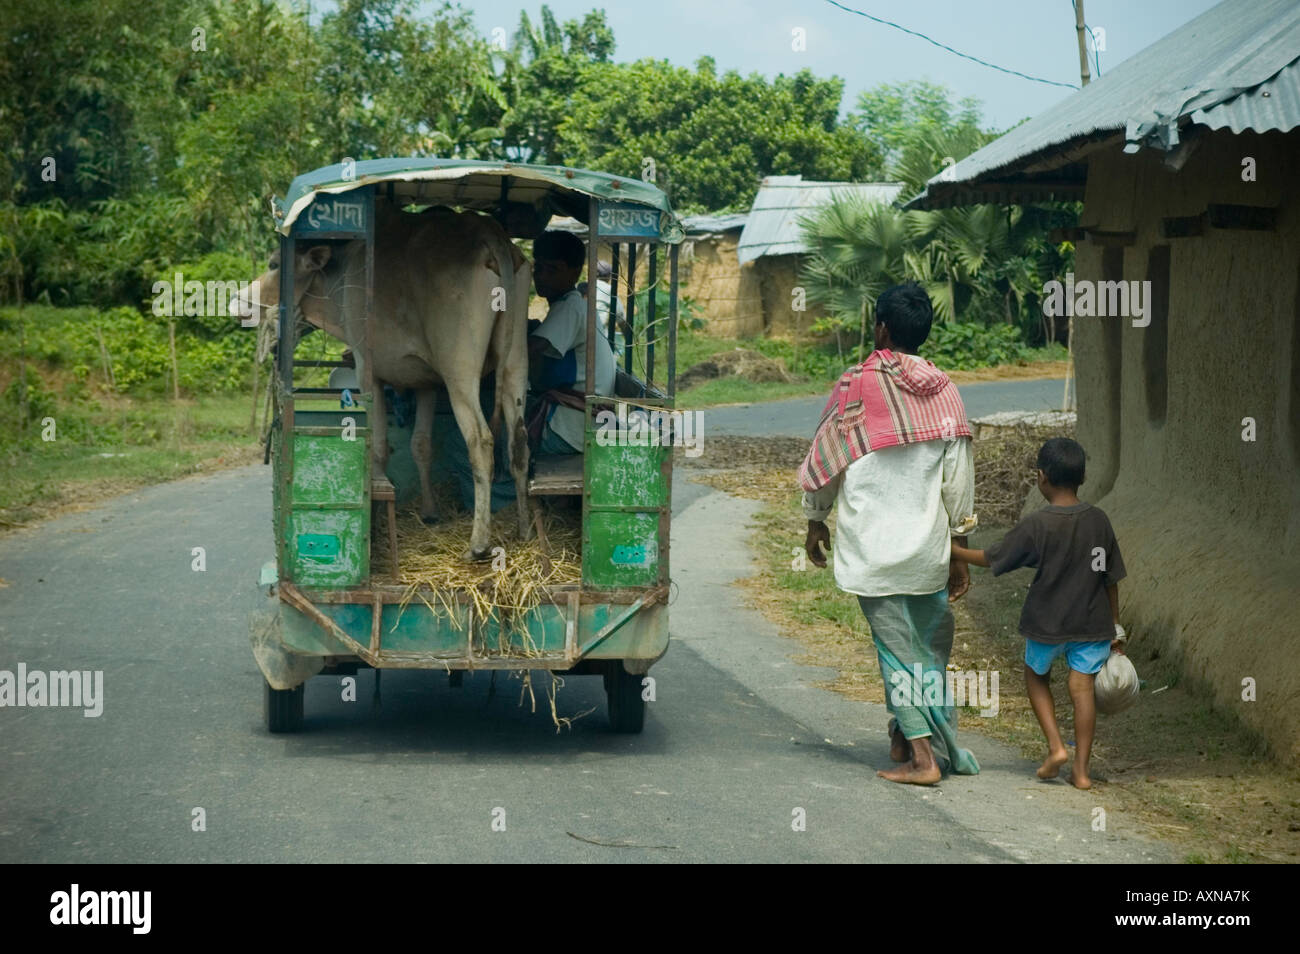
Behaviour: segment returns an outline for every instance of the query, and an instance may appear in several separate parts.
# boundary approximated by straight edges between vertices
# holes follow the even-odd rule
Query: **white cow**
[[[527,496],[528,448],[523,416],[527,377],[527,304],[532,272],[527,262],[495,219],[476,213],[437,208],[416,215],[385,207],[377,211],[374,263],[374,327],[372,332],[375,390],[371,419],[376,473],[383,473],[389,451],[381,383],[418,392],[411,451],[419,473],[422,499],[421,516],[428,522],[436,517],[431,488],[432,430],[438,384],[445,385],[459,429],[465,440],[474,477],[474,522],[467,560],[484,560],[489,554],[490,488],[493,469],[493,440],[504,420],[511,472],[516,484],[520,537],[527,538],[529,527]],[[357,359],[358,380],[364,380],[365,242],[354,241],[342,246],[297,246],[294,281],[296,305],[308,322],[346,341]],[[258,280],[261,305],[273,309],[279,302],[279,252]],[[491,425],[484,419],[479,402],[480,378],[496,370],[496,401]]]

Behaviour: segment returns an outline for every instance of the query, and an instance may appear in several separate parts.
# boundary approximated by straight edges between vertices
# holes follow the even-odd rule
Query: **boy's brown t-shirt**
[[[1109,640],[1114,636],[1114,624],[1105,587],[1127,576],[1112,526],[1103,511],[1085,502],[1069,506],[1048,506],[1025,517],[1004,538],[984,551],[994,576],[1022,567],[1037,567],[1037,572],[1032,582],[1020,618],[1020,634],[1045,643]]]

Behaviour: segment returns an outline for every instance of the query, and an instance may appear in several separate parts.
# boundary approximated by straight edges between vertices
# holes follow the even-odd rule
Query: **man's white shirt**
[[[943,588],[948,582],[951,536],[968,533],[975,527],[973,450],[970,438],[927,441],[882,449],[863,455],[815,494],[804,493],[804,512],[809,520],[824,520],[836,502],[839,508],[833,542],[834,575],[840,589],[867,597],[910,594],[931,594]]]
[[[576,375],[573,391],[585,392],[587,300],[574,288],[551,305],[546,317],[531,334],[545,339],[551,345],[546,354],[553,358],[560,358],[571,349],[576,353]],[[550,419],[551,430],[580,452],[584,447],[585,416],[581,411],[558,405]],[[616,370],[614,358],[606,340],[598,338],[595,344],[595,393],[608,396],[614,393]]]

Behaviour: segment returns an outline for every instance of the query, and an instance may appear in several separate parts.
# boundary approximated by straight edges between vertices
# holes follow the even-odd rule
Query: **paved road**
[[[360,702],[341,702],[338,678],[318,678],[307,687],[307,729],[297,736],[270,736],[261,726],[261,679],[248,648],[246,622],[258,569],[271,555],[269,469],[255,466],[149,488],[0,541],[0,670],[103,669],[106,701],[98,719],[74,709],[0,707],[0,862],[337,861],[1119,861],[1168,860],[1166,849],[1139,839],[1126,819],[1111,811],[1106,834],[1091,831],[1092,812],[1105,798],[1032,780],[1032,765],[975,735],[968,738],[985,772],[928,790],[897,787],[873,777],[886,758],[883,711],[812,687],[829,674],[790,663],[798,648],[777,635],[728,582],[751,571],[743,527],[755,506],[683,481],[675,500],[673,646],[655,671],[657,694],[640,737],[608,733],[599,678],[575,676],[558,694],[561,715],[597,710],[558,735],[545,708],[518,707],[519,683],[472,677],[457,691],[436,673],[391,672],[383,677],[382,706],[371,708],[372,672],[359,677]],[[207,571],[191,570],[194,546],[206,547]],[[190,830],[195,807],[205,810],[206,832]],[[505,809],[506,831],[492,831],[493,809]],[[798,809],[806,812],[806,831],[791,829]]]
[[[794,436],[811,438],[826,400],[825,395],[778,401],[710,408],[705,411],[706,435],[765,436]],[[1041,379],[986,382],[958,386],[968,415],[972,418],[1006,410],[1055,410],[1061,407],[1064,379]]]

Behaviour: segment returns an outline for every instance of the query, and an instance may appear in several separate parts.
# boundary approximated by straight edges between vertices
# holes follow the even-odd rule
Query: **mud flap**
[[[259,587],[259,600],[249,617],[249,638],[254,657],[268,684],[274,689],[286,690],[295,688],[324,669],[325,659],[320,656],[311,656],[288,652],[284,649],[281,636],[282,626],[281,603],[273,585]]]

